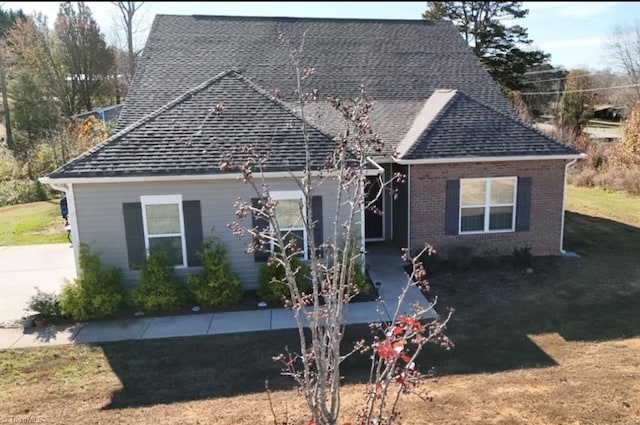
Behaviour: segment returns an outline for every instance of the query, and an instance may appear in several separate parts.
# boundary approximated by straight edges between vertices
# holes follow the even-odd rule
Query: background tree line
[[[98,120],[78,120],[74,118],[79,113],[91,111],[99,107],[115,105],[123,101],[134,72],[138,53],[134,45],[137,17],[143,2],[112,2],[118,17],[116,40],[126,40],[123,46],[107,42],[88,5],[83,2],[62,2],[59,7],[55,22],[51,25],[43,14],[25,15],[22,10],[7,10],[0,8],[0,81],[2,88],[5,136],[0,148],[0,205],[27,201],[46,196],[34,180],[53,170],[107,137],[110,131],[109,126]]]
[[[143,2],[112,2],[118,17],[114,43],[107,42],[88,6],[84,2],[61,2],[55,21],[51,26],[42,14],[25,15],[21,10],[0,10],[0,86],[2,90],[5,133],[4,143],[0,143],[0,205],[37,195],[21,187],[36,188],[35,184],[28,183],[58,167],[108,136],[110,130],[98,121],[86,125],[71,118],[75,115],[98,107],[122,103],[133,76],[138,52],[133,42]],[[553,125],[553,136],[596,157],[591,164],[624,164],[628,168],[637,167],[635,134],[639,130],[626,122],[621,143],[595,146],[584,133],[597,104],[616,105],[625,120],[631,121],[631,113],[640,98],[640,25],[613,28],[609,42],[612,62],[621,72],[616,73],[609,69],[601,71],[556,68],[549,63],[550,54],[529,47],[532,43],[526,28],[513,23],[529,14],[522,2],[428,2],[423,18],[451,20],[470,47],[512,102],[523,119],[532,124],[543,118]],[[623,150],[616,156],[625,160],[609,160],[613,152]],[[585,182],[594,186],[593,172]]]

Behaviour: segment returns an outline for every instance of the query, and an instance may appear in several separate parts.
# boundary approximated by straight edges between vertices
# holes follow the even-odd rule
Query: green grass
[[[59,204],[55,201],[42,201],[40,202],[2,207],[0,209],[0,246],[5,245],[21,245],[51,243],[60,243],[67,242],[67,237],[64,228],[64,221],[60,215]]]
[[[567,211],[578,212],[583,215],[612,219],[619,222],[640,227],[640,197],[626,193],[597,188],[578,187],[569,185],[567,188],[566,207]]]

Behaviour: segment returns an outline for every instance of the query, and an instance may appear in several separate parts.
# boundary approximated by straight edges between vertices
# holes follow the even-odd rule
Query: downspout
[[[80,270],[80,243],[78,223],[76,210],[75,195],[74,197],[73,185],[69,182],[68,187],[67,197],[69,212],[69,219],[71,227],[72,247],[73,247],[75,263],[76,267],[76,275],[79,276],[81,271]]]
[[[69,224],[71,225],[71,232],[72,246],[74,253],[74,260],[77,277],[80,272],[79,265],[80,243],[75,201],[72,184],[70,183],[56,183],[49,180],[42,181],[42,179],[38,180],[50,186],[54,189],[65,193],[67,197],[68,215]]]
[[[565,212],[566,197],[567,177],[569,167],[575,164],[578,159],[574,159],[570,161],[565,165],[564,181],[563,192],[562,211],[562,215],[560,235],[560,253],[565,255],[566,251],[564,249],[564,234]]]

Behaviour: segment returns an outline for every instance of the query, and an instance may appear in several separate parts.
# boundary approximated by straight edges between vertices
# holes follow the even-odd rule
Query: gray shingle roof
[[[220,166],[225,154],[234,153],[234,159],[240,161],[247,158],[241,148],[252,145],[258,153],[269,151],[268,160],[264,166],[265,171],[303,170],[305,159],[305,146],[301,133],[302,120],[286,106],[234,71],[228,71],[183,94],[171,102],[119,132],[98,146],[52,173],[51,178],[136,176],[221,173]],[[334,147],[333,137],[309,125],[310,157],[314,168],[320,168]],[[226,106],[222,113],[212,113],[212,108],[220,103]]]
[[[467,111],[462,129],[442,121],[436,142],[443,145],[432,153],[438,157],[466,156],[478,151],[483,156],[512,155],[515,151],[549,153],[564,149],[558,144],[551,146],[552,140],[531,129],[520,129],[513,141],[500,131],[511,126],[515,115],[508,102],[451,22],[419,20],[377,20],[156,15],[118,122],[119,134],[52,173],[49,177],[131,176],[216,173],[223,154],[231,148],[270,140],[275,130],[276,150],[272,156],[281,169],[298,167],[303,148],[299,134],[300,119],[295,116],[294,73],[288,49],[280,38],[282,34],[297,48],[304,34],[304,47],[300,59],[301,67],[314,67],[317,73],[309,82],[309,87],[318,90],[321,99],[331,96],[355,98],[363,84],[376,102],[370,116],[373,128],[391,148],[404,138],[426,101],[436,89],[459,89],[480,103]],[[311,104],[304,117],[314,126],[312,155],[317,164],[333,145],[330,138],[344,131],[344,120],[326,103]],[[228,111],[207,122],[201,134],[193,135],[193,131],[216,103],[224,103]],[[432,154],[429,142],[415,147],[410,158]],[[272,102],[269,95],[277,90],[282,102]],[[453,141],[455,133],[465,137],[477,133],[475,137]],[[495,123],[487,127],[487,110]],[[486,114],[471,118],[472,113]],[[238,73],[224,73],[232,69]]]
[[[448,102],[434,118],[401,158],[410,160],[438,158],[467,157],[526,156],[551,155],[578,155],[577,151],[563,145],[513,116],[480,101],[460,91],[456,91]]]
[[[304,32],[305,38],[301,63],[303,67],[315,67],[316,75],[310,82],[319,92],[321,97],[334,96],[352,98],[358,95],[362,83],[376,102],[381,119],[376,121],[375,130],[391,142],[399,141],[413,120],[395,112],[399,108],[402,112],[417,113],[422,103],[436,88],[458,88],[502,110],[509,111],[510,106],[493,81],[452,23],[421,20],[375,20],[157,15],[145,46],[120,119],[122,127],[128,125],[218,73],[234,68],[268,92],[278,89],[285,102],[290,100],[295,81],[288,49],[278,36],[283,33],[290,40],[293,47],[298,47]],[[332,132],[341,128],[337,119],[324,122],[323,128]]]

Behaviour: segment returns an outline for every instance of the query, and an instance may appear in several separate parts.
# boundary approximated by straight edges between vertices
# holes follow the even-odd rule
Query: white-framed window
[[[182,195],[172,195],[141,196],[142,213],[146,252],[148,257],[150,251],[156,249],[164,249],[169,253],[171,260],[175,266],[182,267],[187,267],[187,257],[183,210],[182,207]]]
[[[494,178],[460,179],[460,213],[459,234],[499,232],[511,232],[515,230],[517,177],[501,177]]]
[[[295,238],[295,243],[304,253],[300,256],[307,260],[308,257],[308,239],[306,230],[304,225],[303,218],[306,214],[306,206],[305,199],[301,191],[272,191],[270,194],[272,199],[277,200],[278,203],[275,209],[275,213],[277,218],[280,229],[286,241],[290,238]],[[274,250],[274,244],[272,241],[270,248],[273,253]]]

